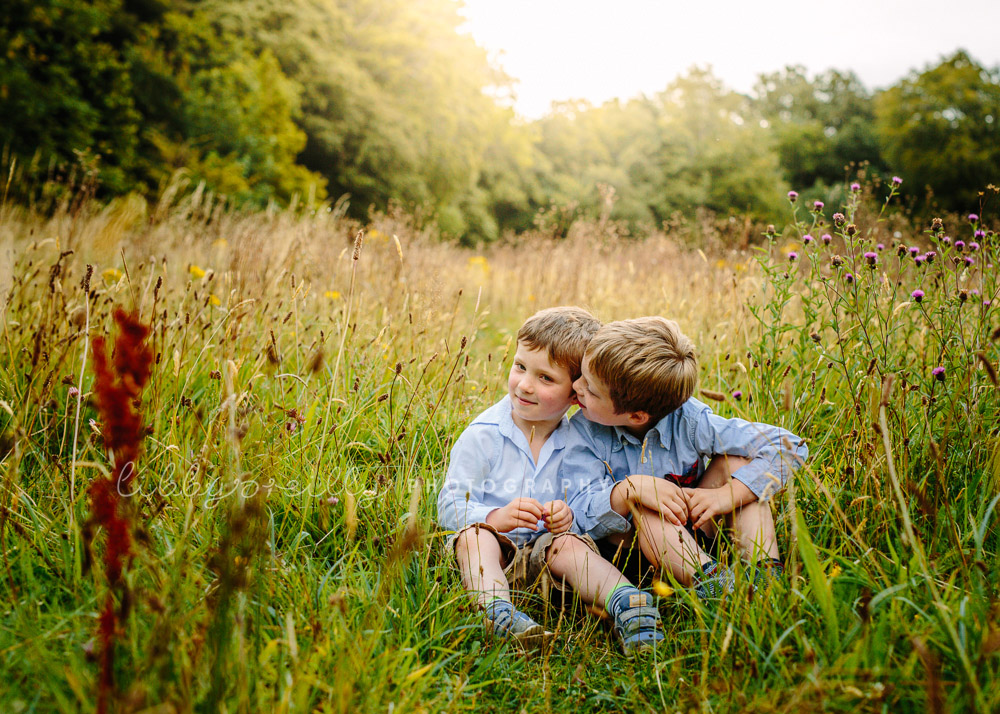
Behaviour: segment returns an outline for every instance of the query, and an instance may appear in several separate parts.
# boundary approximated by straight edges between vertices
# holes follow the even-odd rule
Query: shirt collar
[[[663,449],[669,449],[672,441],[672,432],[668,422],[671,418],[673,413],[663,417],[646,435],[644,439],[647,448],[658,441]],[[643,442],[621,426],[613,426],[615,438],[612,450],[618,451],[624,448],[626,444],[642,447]]]

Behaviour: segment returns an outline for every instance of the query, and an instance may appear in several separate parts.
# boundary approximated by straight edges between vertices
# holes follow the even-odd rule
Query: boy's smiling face
[[[515,423],[521,428],[557,424],[573,402],[573,382],[566,368],[551,362],[547,350],[533,349],[519,342],[509,374],[508,389]]]

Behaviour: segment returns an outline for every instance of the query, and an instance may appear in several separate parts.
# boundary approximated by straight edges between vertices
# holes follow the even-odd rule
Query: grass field
[[[1000,568],[997,503],[1000,498],[997,235],[977,215],[913,231],[880,212],[892,186],[858,189],[828,226],[809,206],[790,204],[788,227],[745,252],[681,248],[673,235],[615,241],[612,226],[576,226],[565,241],[536,236],[474,252],[439,242],[400,216],[379,216],[361,227],[330,211],[239,214],[200,194],[147,206],[136,198],[98,207],[73,203],[44,218],[10,205],[0,206],[0,294],[4,299],[0,369],[0,594],[0,707],[1,711],[622,711],[1000,711]],[[433,508],[451,444],[468,420],[503,395],[516,328],[536,309],[557,304],[583,304],[604,321],[653,313],[675,318],[700,349],[702,397],[722,413],[778,424],[808,438],[811,459],[773,503],[788,578],[751,597],[744,582],[721,604],[705,608],[681,587],[659,602],[667,639],[656,655],[635,663],[621,655],[604,620],[582,608],[551,609],[531,595],[525,606],[560,634],[552,651],[528,654],[486,636],[440,549]],[[115,307],[137,314],[150,336],[121,342],[101,384],[95,383],[95,337],[116,340]],[[134,468],[121,460],[142,442]]]

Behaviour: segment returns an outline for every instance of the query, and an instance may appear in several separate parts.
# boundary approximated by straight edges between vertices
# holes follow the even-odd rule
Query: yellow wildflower
[[[673,588],[663,581],[656,579],[658,580],[654,580],[652,588],[654,593],[658,596],[664,598],[670,597],[674,592]]]
[[[209,299],[209,303],[215,306],[221,306],[221,300],[214,294],[210,294]]]
[[[189,267],[189,272],[194,278],[199,279],[204,278],[207,272],[197,265],[191,264]]]
[[[122,272],[114,268],[110,268],[103,271],[102,274],[103,279],[108,283],[116,283],[122,276]]]
[[[333,300],[339,299],[341,296],[341,292],[334,290],[329,290],[324,293],[324,296],[327,298]]]

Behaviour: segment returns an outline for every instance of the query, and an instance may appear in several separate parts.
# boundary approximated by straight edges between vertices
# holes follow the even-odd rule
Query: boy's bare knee
[[[562,535],[554,538],[548,549],[546,556],[546,560],[550,565],[559,559],[566,556],[574,556],[579,553],[581,548],[589,551],[585,544],[578,538],[572,535]]]
[[[472,526],[461,531],[457,536],[455,542],[455,550],[456,556],[460,557],[467,554],[471,551],[480,549],[485,545],[490,545],[495,544],[498,548],[499,542],[493,532],[486,528],[479,528]]]

